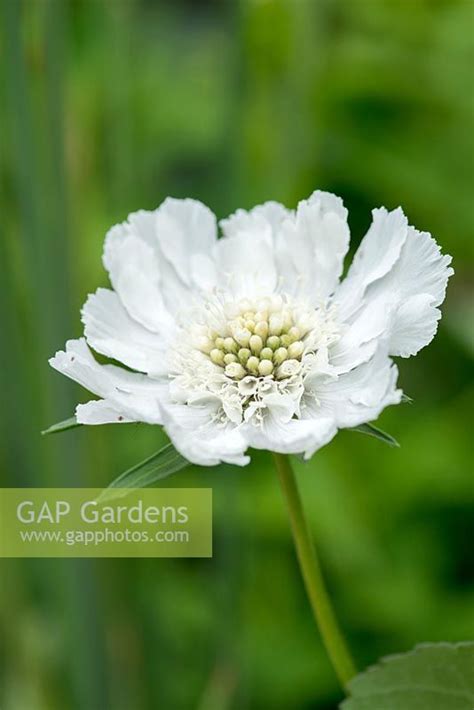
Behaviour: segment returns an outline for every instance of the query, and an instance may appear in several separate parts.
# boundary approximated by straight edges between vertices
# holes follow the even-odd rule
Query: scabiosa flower
[[[347,212],[338,196],[318,191],[292,211],[272,201],[248,211],[240,210],[220,223],[223,235],[218,240],[216,220],[212,212],[199,201],[168,199],[155,211],[138,211],[107,233],[103,258],[114,290],[100,289],[88,299],[82,310],[85,338],[71,341],[50,360],[51,365],[101,398],[78,406],[75,414],[79,423],[144,422],[163,425],[176,448],[190,461],[206,466],[222,461],[242,465],[248,463],[247,447],[283,453],[303,453],[306,459],[332,439],[338,430],[374,421],[386,406],[399,403],[403,392],[397,388],[397,370],[391,356],[409,357],[428,344],[435,334],[451,268],[451,258],[443,255],[432,237],[409,226],[402,210],[374,209],[373,220],[343,281],[343,262],[349,247]],[[126,366],[98,363],[89,348]]]

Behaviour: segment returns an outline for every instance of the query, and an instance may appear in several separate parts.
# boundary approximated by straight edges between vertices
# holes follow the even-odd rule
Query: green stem
[[[338,625],[323,578],[320,566],[305,517],[295,478],[289,459],[287,455],[274,453],[273,455],[288,509],[294,541],[301,570],[314,617],[321,633],[324,644],[335,671],[343,688],[356,673],[354,664]]]

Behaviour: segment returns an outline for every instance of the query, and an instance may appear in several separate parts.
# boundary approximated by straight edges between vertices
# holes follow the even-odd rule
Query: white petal
[[[252,233],[259,238],[263,237],[269,246],[270,246],[278,229],[283,221],[292,214],[289,210],[279,203],[270,201],[246,211],[241,208],[225,219],[220,221],[220,225],[223,231],[224,237],[233,237],[241,232]]]
[[[219,241],[216,253],[218,268],[226,274],[232,274],[230,285],[236,297],[253,297],[266,296],[276,289],[281,279],[285,277],[285,268],[281,269],[276,263],[282,261],[283,267],[287,262],[275,247],[282,222],[294,213],[277,202],[270,201],[255,207],[249,211],[239,209],[234,214],[220,222],[225,238]],[[248,276],[244,277],[245,271],[249,271]]]
[[[382,343],[372,359],[351,371],[338,377],[317,376],[311,375],[305,381],[306,392],[304,398],[306,409],[302,408],[303,416],[313,417],[330,416],[334,418],[338,428],[353,427],[376,419],[384,408],[392,404],[397,404],[401,401],[402,391],[396,389],[398,370],[387,355],[387,344]],[[311,391],[317,399],[308,396]]]
[[[130,316],[144,326],[154,331],[163,332],[174,327],[173,319],[165,306],[161,291],[160,278],[160,271],[157,251],[143,238],[138,233],[134,234],[134,223],[128,222],[114,226],[108,233],[105,240],[103,262],[108,271],[113,286]],[[144,224],[145,220],[142,214],[141,220]]]
[[[339,198],[329,193],[317,191],[307,200],[300,202],[295,217],[284,220],[276,244],[276,252],[279,258],[278,265],[285,278],[284,288],[292,282],[298,285],[298,293],[312,299],[313,302],[326,299],[336,288],[343,270],[343,261],[348,249],[350,236],[347,221],[347,211]]]
[[[347,372],[371,359],[379,346],[379,339],[385,338],[395,313],[397,305],[387,293],[387,300],[380,299],[367,302],[365,306],[357,312],[352,323],[348,325],[343,325],[340,339],[330,346],[330,364],[337,374]]]
[[[331,417],[322,417],[303,420],[293,419],[287,420],[279,418],[274,412],[267,415],[261,425],[247,424],[243,427],[242,432],[251,447],[258,449],[263,449],[279,453],[304,453],[305,458],[309,458],[319,449],[328,443],[335,435],[337,431],[334,421]]]
[[[90,391],[104,398],[106,402],[102,405],[88,403],[86,410],[81,410],[81,416],[97,416],[101,413],[96,409],[110,407],[109,413],[104,409],[103,416],[112,416],[112,410],[117,414],[116,418],[112,421],[140,421],[154,424],[161,423],[161,416],[158,402],[164,395],[168,384],[137,373],[133,373],[113,365],[100,365],[94,358],[84,339],[67,341],[66,351],[60,351],[49,361],[52,367],[75,381]],[[90,412],[95,408],[96,412]]]
[[[434,299],[430,294],[420,294],[411,297],[401,303],[395,314],[391,327],[390,348],[391,354],[400,356],[405,358],[416,354],[421,348],[430,343],[436,333],[441,312],[438,308],[433,307]]]
[[[448,277],[454,272],[449,267],[451,257],[441,255],[439,247],[429,234],[420,232],[407,226],[406,219],[400,209],[388,214],[385,210],[374,210],[374,221],[359,249],[346,279],[336,292],[334,300],[338,308],[338,318],[348,326],[339,343],[334,346],[333,354],[338,360],[337,364],[342,368],[357,364],[357,360],[351,362],[350,352],[360,355],[358,363],[366,359],[378,338],[383,337],[389,341],[389,354],[407,357],[416,353],[431,341],[436,331],[436,324],[440,316],[437,307],[444,299]]]
[[[420,232],[410,227],[399,258],[389,273],[382,279],[368,288],[367,299],[373,299],[388,303],[396,303],[397,307],[390,325],[390,354],[408,357],[415,354],[432,340],[436,331],[438,321],[441,315],[437,307],[442,303],[445,297],[448,278],[455,272],[449,266],[452,260],[449,255],[442,255],[439,247],[428,233]]]
[[[180,279],[186,284],[191,285],[191,258],[194,254],[210,252],[217,238],[217,229],[215,216],[207,207],[200,202],[192,199],[179,200],[168,197],[156,212],[156,234],[161,251],[165,258],[174,268]]]
[[[121,409],[114,407],[114,405],[105,400],[92,400],[84,404],[79,404],[76,408],[76,418],[79,423],[87,425],[97,425],[111,423],[129,423],[136,420],[125,417]]]
[[[278,276],[273,257],[273,251],[264,238],[249,232],[239,232],[236,237],[220,239],[214,248],[214,256],[222,285],[230,289],[235,298],[255,298],[267,296],[275,291],[278,281]]]
[[[125,310],[116,293],[107,289],[99,289],[96,293],[89,296],[82,310],[82,318],[85,328],[85,335],[90,345],[98,352],[119,361],[133,369],[155,375],[162,375],[168,373],[167,360],[167,341],[164,336],[151,332],[132,319]]]
[[[88,347],[84,338],[76,340],[69,340],[66,344],[66,351],[59,351],[49,360],[49,364],[56,370],[69,377],[90,391],[100,396],[106,396],[110,389],[110,384],[100,365],[95,361]]]
[[[191,255],[190,260],[190,271],[192,282],[200,291],[210,291],[219,284],[219,277],[217,267],[213,255],[199,253]]]
[[[193,463],[200,465],[211,466],[224,462],[237,465],[245,465],[250,461],[249,457],[244,455],[247,445],[238,428],[233,426],[219,426],[213,417],[221,405],[220,400],[216,397],[210,396],[189,404],[179,404],[173,403],[168,400],[162,400],[161,405],[164,427],[177,450],[186,458]]]
[[[346,277],[336,292],[334,299],[338,305],[341,319],[345,320],[360,306],[362,298],[368,286],[384,276],[390,271],[398,259],[407,236],[408,225],[407,220],[400,207],[390,213],[384,208],[372,210],[373,220],[355,255]]]

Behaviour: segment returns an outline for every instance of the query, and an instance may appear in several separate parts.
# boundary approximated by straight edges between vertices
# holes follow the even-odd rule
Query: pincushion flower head
[[[302,453],[307,458],[333,438],[338,429],[353,427],[375,420],[384,408],[401,400],[393,356],[409,357],[428,344],[435,334],[449,276],[451,257],[442,255],[433,237],[410,226],[402,210],[375,209],[371,225],[342,280],[349,243],[347,212],[338,196],[318,191],[292,211],[272,201],[248,211],[240,210],[220,223],[220,239],[214,214],[199,201],[168,199],[156,210],[132,213],[126,222],[113,227],[106,236],[103,258],[113,289],[99,288],[83,306],[84,339],[72,340],[50,360],[51,365],[101,398],[76,407],[77,421],[83,424],[139,422],[162,425],[180,453],[191,462],[207,466],[223,462],[247,464],[249,447],[284,453]],[[91,349],[120,363],[99,365]]]

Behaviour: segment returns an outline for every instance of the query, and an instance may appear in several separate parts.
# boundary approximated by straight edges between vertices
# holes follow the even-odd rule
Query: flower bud
[[[272,349],[272,350],[276,350],[280,345],[280,339],[278,336],[272,335],[267,340],[266,345]]]
[[[247,370],[256,374],[258,371],[259,360],[256,356],[251,356],[248,360],[246,364]]]
[[[260,336],[256,335],[252,335],[250,338],[249,342],[250,348],[252,352],[258,355],[262,349],[263,345],[262,339]]]
[[[237,344],[232,337],[226,337],[224,341],[224,347],[227,352],[236,352],[238,348]]]
[[[274,314],[270,316],[269,323],[269,331],[271,335],[280,335],[283,325],[282,318],[278,315]]]
[[[293,343],[288,347],[288,354],[289,358],[293,359],[301,357],[303,353],[304,349],[304,345],[302,341],[297,341]]]
[[[299,340],[301,336],[301,332],[297,326],[293,326],[289,329],[288,334],[292,339],[294,341]]]
[[[291,312],[290,313],[289,309],[285,309],[282,316],[283,322],[283,330],[288,331],[291,327],[293,323]]]
[[[261,360],[258,366],[258,370],[260,375],[263,376],[267,376],[271,374],[273,370],[273,363],[269,360],[264,359],[266,360]]]
[[[279,347],[276,351],[274,355],[274,361],[276,365],[280,364],[286,360],[288,353],[285,347]]]
[[[224,362],[226,365],[237,362],[237,358],[235,354],[231,353],[227,353],[224,357]]]
[[[241,363],[245,365],[251,355],[251,351],[247,348],[241,348],[238,352],[238,357]]]
[[[260,359],[263,360],[267,359],[268,360],[272,360],[273,356],[273,351],[270,347],[265,347],[261,350],[260,355]]]
[[[215,348],[211,350],[210,355],[211,360],[217,365],[221,365],[221,367],[224,363],[224,355],[223,351],[217,348]]]
[[[238,330],[234,333],[234,337],[238,344],[245,348],[248,346],[250,338],[252,334],[251,331],[246,328]]]
[[[233,362],[227,365],[225,369],[225,374],[231,378],[239,380],[243,378],[246,374],[245,370],[240,363]]]
[[[261,320],[259,321],[258,321],[254,329],[254,333],[259,336],[264,340],[267,338],[269,327],[268,328],[268,323],[265,321]]]

